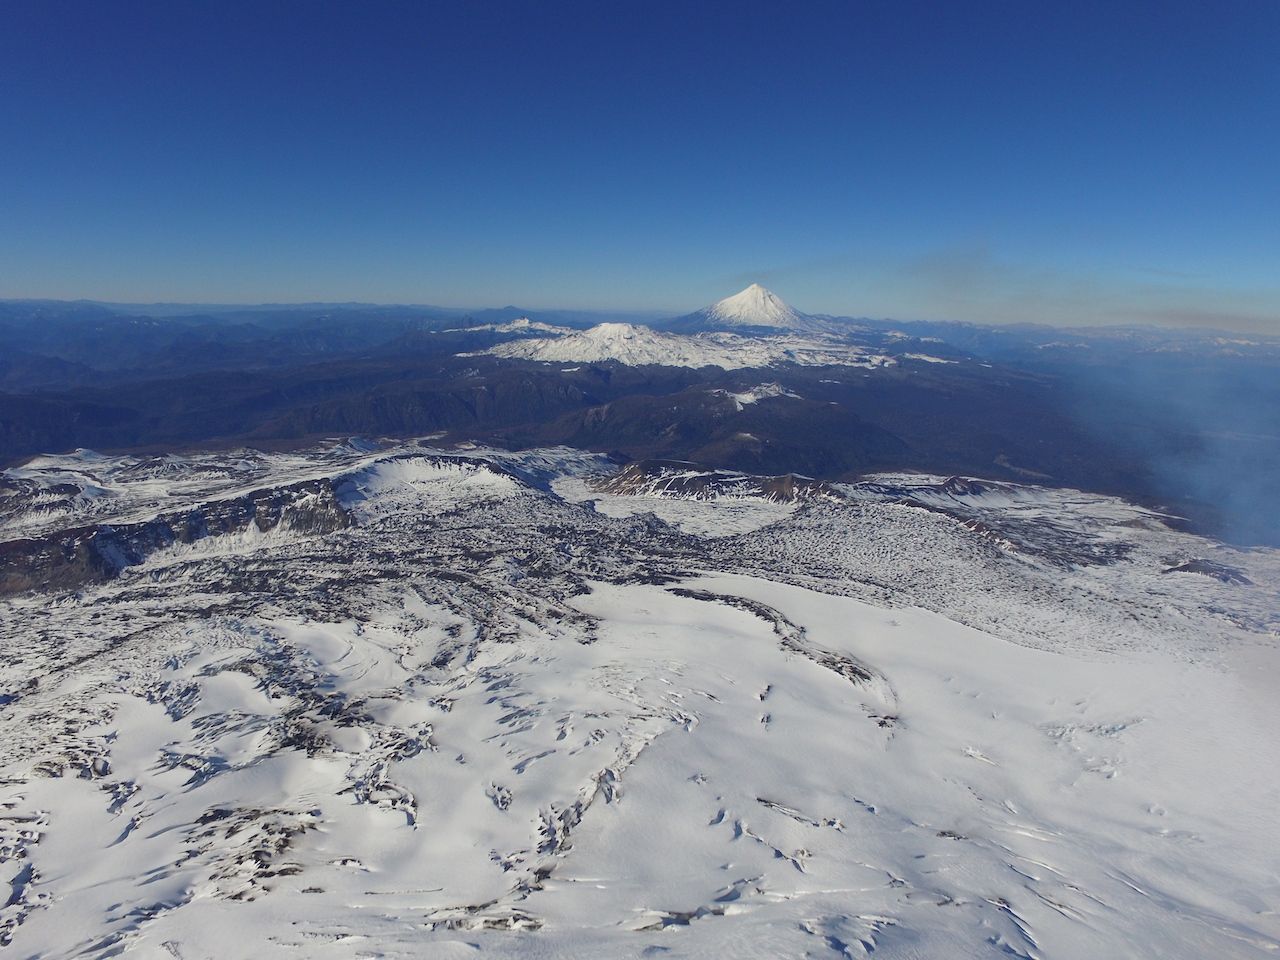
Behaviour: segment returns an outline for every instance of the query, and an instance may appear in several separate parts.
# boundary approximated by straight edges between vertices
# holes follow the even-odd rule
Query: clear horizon
[[[518,304],[456,304],[355,301],[322,301],[214,303],[171,301],[130,302],[80,298],[73,300],[17,297],[0,299],[0,303],[18,303],[85,304],[120,309],[124,316],[132,309],[141,315],[161,318],[182,316],[182,312],[203,309],[251,313],[259,311],[349,307],[355,309],[404,309],[441,310],[463,314],[487,311],[526,310],[531,314],[578,314],[603,318],[614,317],[621,321],[639,324],[677,319],[713,305],[705,304],[693,308],[639,309],[544,306],[534,307]],[[803,314],[827,316],[837,320],[863,320],[881,322],[956,322],[995,326],[1029,323],[1066,329],[1146,327],[1280,336],[1280,331],[1237,329],[1222,326],[1156,323],[1150,321],[1080,324],[1049,324],[1038,321],[974,321],[927,317],[916,318],[859,316],[798,311]],[[182,308],[178,313],[164,313],[166,308]]]
[[[0,12],[0,113],[8,141],[0,156],[0,297],[140,303],[361,302],[668,313],[690,312],[758,281],[803,312],[841,316],[1065,325],[1165,324],[1280,334],[1280,21],[1280,6],[1253,2],[1024,5],[993,0],[962,7],[938,1],[887,7],[870,3],[756,4],[463,5],[280,3],[114,8],[86,2],[8,7]]]

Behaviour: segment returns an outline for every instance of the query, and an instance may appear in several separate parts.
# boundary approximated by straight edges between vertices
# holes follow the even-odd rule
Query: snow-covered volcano
[[[805,318],[801,314],[770,291],[758,284],[752,284],[738,294],[724,299],[701,311],[710,319],[736,326],[791,327]]]
[[[555,338],[525,339],[503,343],[482,352],[509,358],[520,358],[552,362],[591,363],[614,360],[630,366],[657,365],[698,368],[716,365],[727,370],[762,367],[785,362],[811,366],[836,365],[874,367],[895,363],[893,359],[862,347],[826,338],[787,336],[747,337],[725,332],[700,334],[693,336],[656,331],[645,326],[626,323],[602,323],[588,330]]]
[[[758,284],[753,284],[739,293],[673,321],[668,325],[671,330],[682,333],[727,330],[754,333],[781,332],[820,333],[829,332],[829,324],[818,318],[800,313],[769,290]]]
[[[597,362],[612,359],[631,366],[656,365],[700,367],[714,364],[728,368],[767,365],[771,360],[767,350],[748,342],[745,356],[742,350],[710,341],[655,331],[647,327],[628,323],[603,323],[582,332],[574,333],[552,340],[527,340],[504,343],[485,351],[500,356],[564,362]]]

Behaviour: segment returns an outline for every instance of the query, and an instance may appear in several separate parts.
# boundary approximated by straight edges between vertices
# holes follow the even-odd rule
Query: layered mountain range
[[[758,286],[679,319],[334,306],[130,317],[96,305],[5,304],[0,483],[0,882],[0,953],[41,960],[602,957],[1029,960],[1263,958],[1280,951],[1277,798],[1280,793],[1280,551],[1259,543],[1280,539],[1276,343],[1266,339],[1144,330],[1060,331],[896,324],[805,315]]]
[[[566,443],[621,458],[675,457],[731,469],[808,472],[824,479],[854,479],[869,469],[916,469],[1058,483],[1142,499],[1186,516],[1200,528],[1252,542],[1280,541],[1280,521],[1266,506],[1280,496],[1280,342],[1272,338],[1149,328],[1086,330],[853,320],[801,313],[759,285],[676,319],[530,312],[514,308],[470,314],[431,308],[347,305],[191,310],[165,317],[119,313],[101,304],[0,303],[0,462],[13,464],[30,455],[76,449],[159,451],[246,444],[268,449],[304,446],[334,435],[402,437],[426,434],[514,446]],[[771,382],[785,386],[789,398],[737,408],[722,399]]]

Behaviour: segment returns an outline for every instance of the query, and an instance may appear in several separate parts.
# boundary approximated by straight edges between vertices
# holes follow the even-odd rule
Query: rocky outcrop
[[[337,501],[329,478],[253,491],[242,496],[210,502],[191,509],[162,514],[138,523],[78,526],[34,539],[20,539],[0,544],[0,596],[31,589],[55,591],[75,590],[85,584],[105,582],[117,576],[123,569],[143,563],[149,556],[178,544],[190,544],[200,540],[254,531],[263,534],[279,529],[307,536],[324,534],[351,526],[350,518]]]
[[[591,484],[597,491],[618,495],[653,495],[700,499],[712,499],[723,496],[761,498],[784,502],[816,496],[841,497],[829,483],[791,473],[770,477],[754,476],[715,470],[704,465],[679,461],[645,460],[629,464],[609,477]]]

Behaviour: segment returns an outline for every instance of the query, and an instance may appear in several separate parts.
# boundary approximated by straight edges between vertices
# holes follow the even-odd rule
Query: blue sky
[[[1075,323],[1164,322],[1280,332],[1280,6],[1275,0],[1200,2],[853,2],[796,4],[624,2],[324,3],[28,2],[0,4],[0,296],[238,302],[324,300],[687,311],[760,281],[802,310],[860,316]]]

